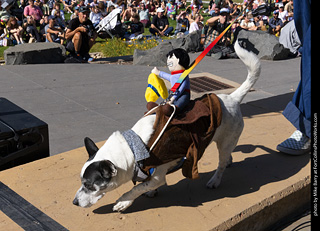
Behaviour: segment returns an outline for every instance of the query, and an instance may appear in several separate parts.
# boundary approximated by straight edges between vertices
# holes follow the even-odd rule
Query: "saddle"
[[[182,167],[182,172],[184,176],[191,179],[195,179],[199,177],[197,164],[213,137],[217,128],[221,123],[222,116],[220,100],[214,93],[210,94],[206,94],[201,97],[191,101],[189,105],[184,110],[174,117],[157,143],[150,153],[150,157],[144,161],[144,165],[143,169],[146,173],[150,169],[177,159],[186,157]],[[156,119],[154,125],[154,132],[147,145],[150,148],[162,130],[169,118],[163,113],[161,106],[156,109]]]

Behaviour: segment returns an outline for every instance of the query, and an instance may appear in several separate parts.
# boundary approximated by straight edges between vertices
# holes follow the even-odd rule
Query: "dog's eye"
[[[96,191],[96,189],[93,184],[85,183],[84,184],[85,188],[91,191]]]

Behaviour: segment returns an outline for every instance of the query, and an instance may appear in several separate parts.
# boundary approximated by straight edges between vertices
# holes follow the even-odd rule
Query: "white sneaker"
[[[277,150],[284,153],[292,155],[302,155],[307,153],[310,152],[311,148],[311,142],[309,138],[298,130],[296,130],[289,138],[277,146]]]

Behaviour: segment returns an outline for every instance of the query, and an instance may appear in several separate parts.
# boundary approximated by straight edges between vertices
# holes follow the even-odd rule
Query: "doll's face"
[[[186,68],[184,68],[179,64],[179,60],[173,53],[172,57],[168,56],[167,61],[167,66],[170,71],[171,72],[180,70],[184,70]]]

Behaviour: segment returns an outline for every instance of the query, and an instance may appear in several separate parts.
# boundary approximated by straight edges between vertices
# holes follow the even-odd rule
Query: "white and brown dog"
[[[84,165],[81,172],[81,177],[82,185],[77,192],[73,203],[78,206],[85,207],[89,207],[94,204],[108,192],[133,179],[134,171],[136,164],[134,155],[125,139],[118,130],[109,137],[104,145],[99,149],[89,138],[85,138],[85,145],[89,155],[89,159]],[[229,95],[223,94],[218,95],[221,102],[222,112],[222,121],[215,133],[213,139],[216,142],[219,153],[219,163],[218,168],[207,184],[207,188],[217,188],[220,184],[223,173],[227,165],[231,163],[232,159],[231,154],[235,147],[242,132],[244,124],[240,108],[240,104],[242,100],[257,80],[260,74],[260,61],[256,55],[241,47],[237,41],[235,44],[235,50],[237,54],[247,67],[248,75],[245,81],[239,88]],[[176,165],[180,159],[158,166],[154,171],[149,180],[134,186],[131,190],[120,197],[117,201],[113,208],[114,211],[123,211],[129,207],[137,197],[148,192],[151,197],[155,189],[166,183],[166,175],[169,170]],[[132,129],[141,139],[146,145],[154,131],[155,114],[141,118],[132,128]]]

